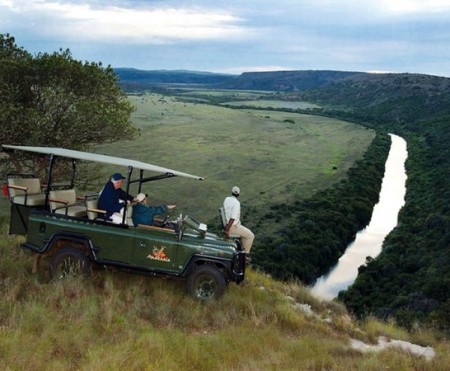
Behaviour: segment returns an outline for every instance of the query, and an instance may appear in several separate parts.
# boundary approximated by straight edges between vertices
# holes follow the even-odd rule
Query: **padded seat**
[[[62,214],[67,216],[80,217],[86,217],[87,215],[86,205],[82,205],[77,203],[76,193],[75,189],[68,189],[66,190],[58,190],[50,191],[49,196],[49,201],[50,211],[58,214]]]
[[[106,213],[106,211],[97,208],[98,198],[92,198],[88,196],[86,199],[86,202],[87,216],[89,220],[94,220],[98,218],[102,218],[103,220],[103,217]]]
[[[106,210],[98,209],[97,205],[98,203],[98,198],[87,197],[86,200],[86,207],[87,215],[88,219],[93,220],[94,220],[98,218],[104,220],[104,215],[106,214]],[[133,210],[132,205],[128,205],[127,208],[126,222],[129,226],[133,226],[132,216],[132,212]]]
[[[45,194],[41,190],[41,186],[39,178],[22,178],[18,177],[16,178],[12,177],[8,179],[8,191],[10,199],[12,203],[17,204],[28,206],[43,206],[45,203]]]

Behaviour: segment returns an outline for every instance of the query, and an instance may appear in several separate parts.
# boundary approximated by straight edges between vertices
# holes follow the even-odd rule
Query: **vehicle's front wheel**
[[[91,263],[88,257],[80,250],[75,248],[69,247],[65,247],[58,250],[53,256],[50,262],[50,277],[53,279],[62,279],[67,277],[71,277],[81,275],[89,275],[91,271]]]
[[[192,272],[187,281],[188,291],[194,298],[201,300],[210,300],[218,298],[225,292],[226,286],[226,281],[222,274],[215,266],[203,265],[198,267]]]

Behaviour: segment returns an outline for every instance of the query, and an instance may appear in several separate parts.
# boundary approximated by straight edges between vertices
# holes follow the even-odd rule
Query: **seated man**
[[[227,223],[224,229],[224,233],[228,236],[231,234],[239,235],[241,238],[243,247],[245,251],[246,255],[246,261],[250,262],[250,256],[249,256],[255,236],[251,230],[241,224],[240,216],[241,214],[241,209],[240,202],[238,199],[240,195],[240,190],[238,186],[233,186],[231,195],[225,198],[223,206],[225,212],[225,216]]]
[[[111,176],[110,180],[106,183],[100,194],[97,207],[101,209],[106,211],[105,220],[112,220],[113,223],[118,224],[122,224],[124,210],[126,210],[125,205],[132,202],[134,198],[121,189],[124,177],[119,173],[116,173]]]
[[[133,211],[132,215],[133,223],[136,227],[139,224],[150,225],[154,225],[154,216],[159,215],[165,214],[168,210],[176,207],[176,205],[171,205],[151,206],[147,205],[147,194],[139,193],[135,199],[137,202],[133,207]]]

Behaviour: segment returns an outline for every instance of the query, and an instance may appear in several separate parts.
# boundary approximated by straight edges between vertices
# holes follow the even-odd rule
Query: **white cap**
[[[135,197],[136,201],[141,202],[149,195],[143,193],[139,193],[136,197],[136,199]]]
[[[232,194],[240,195],[238,194],[240,194],[240,190],[238,186],[233,186],[232,190]]]

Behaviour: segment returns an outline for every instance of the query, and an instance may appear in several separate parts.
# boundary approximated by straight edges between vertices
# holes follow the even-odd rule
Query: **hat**
[[[148,197],[148,194],[140,193],[136,196],[135,200],[136,198],[136,201],[141,202],[147,197]]]
[[[239,187],[235,186],[233,186],[232,190],[232,194],[238,195],[240,194],[240,190]]]
[[[112,176],[112,179],[115,181],[122,180],[126,178],[122,175],[123,174],[118,173],[114,173]]]

